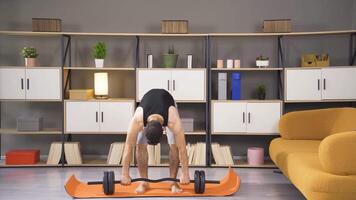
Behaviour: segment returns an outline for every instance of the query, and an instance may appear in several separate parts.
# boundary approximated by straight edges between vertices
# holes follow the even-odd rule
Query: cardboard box
[[[193,132],[194,130],[194,119],[192,118],[183,118],[181,119],[183,127],[186,133],[187,132]]]
[[[176,33],[180,34],[184,34],[188,33],[188,20],[162,20],[161,23],[161,32],[164,33],[170,33],[172,34]]]
[[[62,30],[62,23],[61,19],[47,18],[32,18],[32,31],[35,32],[61,32]]]
[[[31,149],[27,150],[13,150],[6,152],[6,156],[5,163],[7,165],[30,165],[35,164],[39,162],[40,152],[40,150],[36,149]]]
[[[21,117],[17,119],[17,131],[41,131],[43,128],[43,119],[42,117],[36,118],[37,117],[27,118],[25,117]]]
[[[76,100],[84,100],[93,99],[94,97],[94,90],[92,89],[87,89],[79,90],[75,89],[77,90],[69,90],[69,99]]]
[[[304,67],[326,67],[330,66],[330,59],[328,55],[328,54],[317,55],[315,54],[304,54],[301,58],[301,66]]]
[[[274,19],[270,20],[264,20],[263,25],[263,32],[269,33],[278,32],[276,33],[285,32],[291,32],[291,19]]]

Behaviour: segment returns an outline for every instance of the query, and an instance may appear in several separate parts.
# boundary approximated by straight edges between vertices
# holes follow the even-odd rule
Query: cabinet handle
[[[318,91],[320,91],[320,79],[318,79]]]
[[[170,82],[171,81],[167,80],[167,86],[168,92],[170,89]]]
[[[243,125],[245,122],[245,112],[243,112]]]
[[[249,111],[248,116],[248,123],[250,124],[251,119],[251,115]]]
[[[173,91],[175,91],[175,80],[173,80]]]
[[[21,88],[23,91],[24,87],[24,80],[25,79],[21,78]]]
[[[98,112],[96,112],[96,122],[98,122]]]
[[[323,87],[325,91],[326,89],[326,79],[324,77],[323,82]]]
[[[101,121],[103,124],[104,120],[104,115],[102,111],[101,113]]]
[[[28,78],[27,80],[27,89],[28,91],[30,87],[30,83]]]

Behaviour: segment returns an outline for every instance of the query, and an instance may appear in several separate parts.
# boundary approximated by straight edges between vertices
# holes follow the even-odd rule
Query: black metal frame
[[[356,33],[351,33],[350,36],[350,45],[349,43],[350,47],[349,52],[350,52],[349,57],[349,65],[354,65],[356,57],[356,52],[355,39]]]

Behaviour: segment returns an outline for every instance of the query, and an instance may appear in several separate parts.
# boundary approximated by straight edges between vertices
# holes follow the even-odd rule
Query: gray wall
[[[63,31],[92,32],[160,32],[160,19],[189,19],[190,32],[260,32],[263,19],[284,18],[291,18],[293,22],[293,31],[316,31],[346,29],[356,28],[356,2],[352,0],[271,0],[267,1],[261,0],[181,0],[177,1],[169,0],[107,0],[103,1],[91,0],[63,0],[59,1],[51,0],[16,0],[6,1],[2,0],[0,4],[0,30],[31,30],[31,17],[54,17],[63,19]],[[331,65],[346,65],[348,58],[348,36],[324,36],[322,37],[306,37],[286,38],[284,45],[287,66],[298,66],[301,54],[305,52],[330,53]],[[212,47],[213,67],[216,59],[241,58],[243,66],[252,66],[256,56],[262,54],[270,57],[272,65],[276,65],[276,38],[213,38]],[[126,38],[98,37],[74,37],[73,42],[73,65],[80,66],[94,66],[90,53],[90,49],[97,40],[103,40],[108,44],[109,54],[105,62],[107,66],[132,66],[134,58],[134,40]],[[22,65],[23,61],[18,54],[20,49],[24,46],[35,46],[40,52],[40,64],[46,66],[60,66],[60,42],[59,38],[9,37],[0,36],[0,65]],[[185,54],[194,54],[194,66],[203,66],[203,39],[189,39],[145,38],[141,44],[142,52],[140,57],[143,64],[146,53],[154,54],[154,63],[158,66],[161,61],[159,55],[166,51],[169,44],[174,44],[180,56],[178,65],[182,66],[185,62]],[[17,116],[42,113],[46,117],[45,124],[49,127],[59,127],[59,117],[50,109],[61,110],[60,105],[51,104],[41,105],[34,103],[1,103],[2,127],[13,127]],[[13,136],[3,135],[1,144],[2,154],[9,149],[25,147],[41,148],[42,154],[48,152],[49,143],[60,138],[51,136]],[[259,83],[266,83],[268,91],[267,98],[273,99],[277,97],[276,75],[272,73],[257,75],[247,73],[243,93],[243,98],[253,98],[253,89]],[[94,154],[106,154],[110,141],[118,140],[119,136],[77,136],[73,138],[82,141],[83,153]],[[215,140],[224,143],[235,140],[234,155],[244,155],[247,145],[260,145],[265,146],[271,138],[252,137],[232,137],[216,136]],[[120,75],[116,75],[121,82],[111,86],[111,95],[118,97],[130,97],[134,95],[132,88],[123,88],[122,85],[132,85],[128,77],[135,77],[130,74],[121,80]],[[92,74],[88,73],[76,74],[77,79],[73,83],[73,88],[87,88],[92,87]],[[198,126],[204,126],[204,106],[195,114],[199,120]],[[191,106],[187,105],[182,108],[182,115],[191,116]],[[292,105],[286,109],[294,110],[302,108]],[[190,135],[189,140],[204,140],[203,136],[196,139]],[[320,105],[307,105],[307,109],[320,107]],[[324,105],[322,106],[341,106],[338,104]],[[216,72],[213,78],[215,84]]]

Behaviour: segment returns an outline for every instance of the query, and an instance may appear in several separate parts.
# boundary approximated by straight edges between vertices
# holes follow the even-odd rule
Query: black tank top
[[[168,120],[168,111],[170,106],[175,106],[175,102],[171,94],[167,91],[163,89],[152,89],[146,93],[143,97],[141,101],[139,106],[143,108],[143,116],[144,124],[146,127],[147,123],[147,119],[150,115],[154,114],[158,114],[162,116],[164,118],[164,122],[163,126],[167,126]]]

